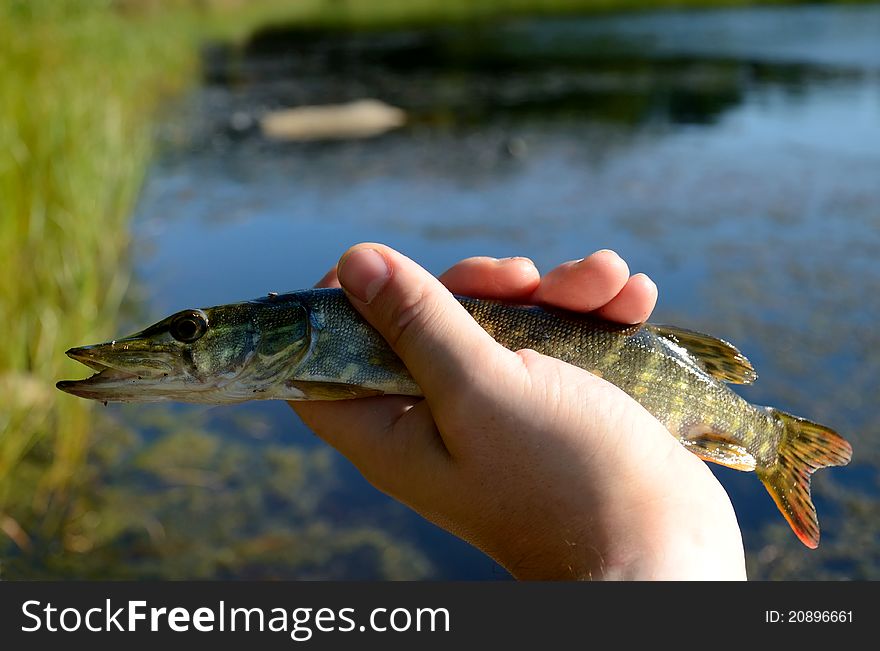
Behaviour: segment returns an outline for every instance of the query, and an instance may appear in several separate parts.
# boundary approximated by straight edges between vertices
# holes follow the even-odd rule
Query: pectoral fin
[[[349,384],[317,381],[288,381],[285,386],[296,391],[296,396],[285,396],[285,399],[300,400],[318,400],[322,401],[350,399],[384,395],[384,391]]]
[[[757,378],[757,374],[748,359],[734,346],[726,341],[697,332],[671,326],[649,324],[648,328],[658,335],[685,349],[696,364],[713,377],[726,382],[740,384],[749,384]]]

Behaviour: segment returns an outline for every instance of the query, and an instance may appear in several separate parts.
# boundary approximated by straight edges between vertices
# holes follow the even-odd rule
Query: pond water
[[[880,442],[880,308],[880,5],[667,13],[502,22],[489,25],[391,32],[321,33],[273,28],[239,48],[213,47],[205,51],[205,83],[161,125],[161,150],[150,172],[134,221],[133,250],[139,302],[122,327],[132,330],[176,310],[311,286],[353,242],[385,241],[437,273],[467,255],[528,255],[543,269],[601,248],[612,248],[659,284],[660,302],[654,318],[713,333],[736,343],[753,361],[761,378],[742,395],[833,426],[853,442],[856,456],[850,468],[821,471],[814,477],[814,494],[823,528],[823,546],[814,553],[801,548],[756,477],[712,466],[731,496],[743,529],[752,577],[880,577],[877,494]],[[158,476],[119,472],[109,480],[114,490],[162,495],[142,506],[164,537],[177,542],[175,573],[185,576],[500,579],[508,575],[483,555],[376,492],[342,458],[319,444],[283,403],[254,403],[222,408],[111,406],[106,412],[114,422],[134,427],[136,459],[151,458]],[[275,108],[363,99],[378,98],[409,112],[406,127],[369,140],[316,143],[270,143],[251,126],[255,117]]]

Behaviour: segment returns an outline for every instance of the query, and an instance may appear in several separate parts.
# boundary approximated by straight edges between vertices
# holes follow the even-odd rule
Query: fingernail
[[[639,272],[633,275],[633,278],[640,278],[644,282],[646,282],[649,286],[653,286],[656,291],[657,285],[647,274]]]
[[[391,275],[391,270],[384,255],[376,249],[369,248],[355,249],[340,260],[337,273],[341,285],[348,293],[364,303],[370,303],[386,284]]]
[[[496,260],[496,263],[500,265],[513,263],[526,262],[532,262],[529,258],[522,256],[510,256],[512,257],[507,257]]]
[[[577,265],[583,263],[585,260],[594,258],[596,256],[606,256],[611,255],[615,257],[620,257],[615,251],[611,249],[604,248],[595,251],[589,255],[583,258],[573,261],[573,264]]]

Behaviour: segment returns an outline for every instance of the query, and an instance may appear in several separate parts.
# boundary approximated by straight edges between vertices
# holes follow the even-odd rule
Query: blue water
[[[752,358],[762,378],[744,396],[831,424],[854,441],[859,478],[854,490],[877,491],[878,379],[877,336],[880,241],[880,6],[858,6],[672,13],[508,22],[479,29],[483,50],[460,29],[350,36],[275,32],[269,49],[257,38],[245,51],[207,62],[206,81],[159,132],[162,148],[141,198],[135,221],[134,271],[145,300],[133,329],[183,307],[211,305],[312,285],[352,243],[372,239],[398,248],[435,273],[470,255],[528,255],[543,269],[601,248],[614,248],[638,271],[648,272],[661,288],[655,319],[706,330],[735,342]],[[507,575],[489,559],[374,491],[341,457],[334,456],[335,488],[326,503],[334,521],[367,523],[412,547],[429,561],[431,577],[496,579]],[[255,132],[235,130],[233,117],[300,103],[341,101],[374,96],[408,110],[412,119],[406,128],[367,141],[299,144],[268,143]],[[767,542],[767,529],[782,520],[755,476],[721,470],[717,473],[731,494],[750,553],[759,556],[771,543],[800,558],[797,541]],[[317,445],[285,405],[268,403],[209,410],[213,429],[233,438],[240,418],[262,420],[290,447]],[[846,485],[844,469],[816,475],[816,500],[822,513],[842,513],[836,485]],[[156,408],[130,406],[113,412],[124,420],[132,411]],[[337,58],[311,55],[343,51]]]

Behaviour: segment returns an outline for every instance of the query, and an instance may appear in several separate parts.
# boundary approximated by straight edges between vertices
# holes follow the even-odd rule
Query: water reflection
[[[877,336],[880,234],[880,7],[822,8],[625,16],[598,20],[526,21],[476,28],[338,35],[270,29],[241,49],[210,50],[205,85],[162,130],[165,147],[145,190],[136,222],[137,264],[149,314],[131,327],[185,306],[214,304],[312,284],[353,241],[380,240],[400,248],[437,273],[465,255],[529,255],[543,268],[601,247],[616,248],[638,269],[652,274],[662,289],[657,319],[699,328],[733,340],[753,359],[761,378],[745,397],[830,424],[854,441],[854,466],[817,474],[814,491],[823,526],[823,546],[813,554],[801,549],[754,476],[714,468],[733,498],[744,532],[754,577],[878,577],[877,502],[880,426],[874,402],[880,393],[880,343]],[[258,556],[260,562],[180,566],[179,573],[203,576],[436,576],[448,578],[496,578],[504,574],[481,555],[375,493],[344,461],[315,443],[282,404],[198,411],[199,433],[185,426],[191,410],[112,409],[118,422],[132,422],[146,442],[135,468],[163,486],[142,503],[193,562],[220,548],[231,558]],[[247,118],[284,106],[341,102],[376,96],[414,117],[405,128],[372,141],[278,145],[261,138]],[[374,541],[349,558],[344,541],[330,565],[314,562],[315,546],[353,539]],[[313,528],[324,522],[344,530],[322,537]],[[255,420],[271,444],[246,433]],[[161,427],[137,424],[142,415],[166,421]],[[403,561],[389,569],[377,548]],[[125,487],[131,479],[117,474],[110,483]]]

